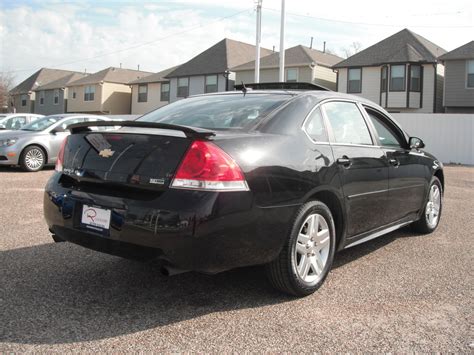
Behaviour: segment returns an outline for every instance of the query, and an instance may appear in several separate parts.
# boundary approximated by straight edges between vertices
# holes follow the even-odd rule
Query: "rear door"
[[[373,126],[377,135],[377,139],[385,152],[389,166],[389,188],[386,218],[387,223],[397,221],[417,212],[423,204],[426,186],[425,165],[420,161],[420,157],[416,152],[412,152],[403,133],[388,117],[378,110],[368,106],[364,106],[370,122]]]
[[[347,213],[347,235],[351,237],[374,229],[384,224],[384,213],[388,195],[388,165],[383,149],[375,145],[362,111],[364,109],[355,102],[349,101],[331,101],[321,104],[329,131],[331,144],[335,160],[338,165],[338,169],[344,194]]]

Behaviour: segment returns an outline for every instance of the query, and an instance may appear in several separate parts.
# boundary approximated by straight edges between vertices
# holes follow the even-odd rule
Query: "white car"
[[[23,126],[32,122],[39,118],[44,117],[44,115],[35,114],[21,113],[15,114],[0,114],[0,130],[20,130]]]

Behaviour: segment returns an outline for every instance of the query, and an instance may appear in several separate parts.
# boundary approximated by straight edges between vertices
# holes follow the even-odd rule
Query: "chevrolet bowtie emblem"
[[[99,152],[99,155],[102,157],[107,158],[113,156],[113,155],[115,152],[110,149],[106,148],[108,149],[104,149]]]

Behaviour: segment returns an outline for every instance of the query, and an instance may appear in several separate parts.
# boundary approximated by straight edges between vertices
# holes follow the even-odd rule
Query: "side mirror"
[[[421,138],[415,137],[410,137],[409,140],[409,145],[411,149],[420,149],[425,147],[425,145]]]
[[[52,134],[56,134],[61,132],[65,132],[66,131],[63,127],[59,126],[57,127],[51,131]]]

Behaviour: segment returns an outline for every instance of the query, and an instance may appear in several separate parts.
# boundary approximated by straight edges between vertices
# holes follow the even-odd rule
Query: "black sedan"
[[[83,123],[70,126],[72,133],[64,142],[54,174],[46,186],[44,204],[45,218],[55,241],[68,241],[102,252],[128,257],[161,259],[168,274],[186,271],[216,273],[233,268],[260,264],[265,265],[271,283],[280,290],[298,296],[309,295],[322,285],[331,267],[336,251],[367,241],[409,224],[420,233],[430,233],[437,228],[441,216],[444,179],[442,163],[422,149],[424,145],[421,139],[408,136],[384,109],[362,98],[327,91],[245,90],[192,97],[175,102],[141,117],[138,121],[120,122],[122,128],[112,131],[90,130],[94,126],[106,126],[111,123]]]

